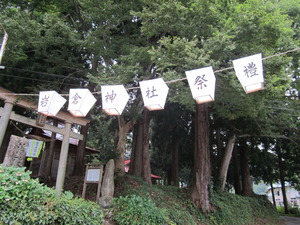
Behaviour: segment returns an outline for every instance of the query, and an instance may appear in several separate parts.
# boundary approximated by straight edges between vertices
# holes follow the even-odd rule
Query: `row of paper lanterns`
[[[263,85],[264,81],[263,74],[262,58],[261,54],[254,55],[238,59],[233,61],[235,72],[246,93],[248,93],[263,89]],[[212,67],[207,67],[199,69],[191,70],[185,72],[193,97],[198,104],[214,101],[216,79]],[[145,107],[151,110],[160,110],[164,108],[169,88],[161,77],[156,79],[142,81],[139,83]],[[107,85],[101,86],[102,102],[102,107],[105,112],[110,115],[121,115],[129,99],[129,95],[123,85]],[[97,100],[88,89],[70,89],[68,110],[74,117],[85,117]],[[66,99],[54,91],[41,91],[39,95],[38,112],[39,112],[48,116],[55,116],[67,101]]]

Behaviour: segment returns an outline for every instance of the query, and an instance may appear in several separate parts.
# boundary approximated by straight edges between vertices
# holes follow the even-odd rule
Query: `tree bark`
[[[145,109],[143,113],[143,162],[142,177],[148,184],[152,184],[151,177],[150,157],[149,154],[149,136],[150,118],[150,114],[149,110]]]
[[[220,167],[222,159],[222,153],[224,148],[221,138],[221,130],[222,129],[218,128],[216,130],[216,136],[217,152],[217,166]]]
[[[136,176],[142,177],[142,150],[141,152],[142,146],[142,141],[143,141],[141,137],[142,131],[142,123],[139,121],[138,120],[134,127],[133,132],[133,139],[132,148],[131,157],[130,161],[129,174]]]
[[[253,194],[252,185],[251,181],[250,170],[248,162],[248,151],[246,143],[242,143],[240,146],[240,158],[241,166],[242,184],[242,195],[247,196],[252,196]]]
[[[146,109],[144,109],[143,114],[143,118],[137,122],[134,128],[133,141],[133,145],[130,164],[129,173],[133,175],[142,177],[148,184],[152,184],[151,177],[151,172],[149,152],[149,136],[150,116],[150,112]]]
[[[55,149],[56,139],[56,133],[54,132],[52,132],[51,137],[50,146],[49,144],[49,149],[46,151],[45,152],[47,155],[47,160],[45,164],[44,175],[44,179],[48,180],[49,182],[51,179],[51,171],[53,160],[54,153]],[[53,126],[58,126],[58,122],[57,120],[53,120]]]
[[[285,184],[285,176],[283,167],[282,154],[281,148],[282,147],[278,146],[275,148],[277,149],[278,159],[279,172],[281,187],[283,198],[283,200],[285,212],[287,214],[289,213],[288,204],[286,193]]]
[[[242,191],[241,183],[240,178],[241,177],[240,172],[239,160],[237,159],[239,158],[238,154],[238,150],[236,147],[233,152],[233,166],[234,180],[234,184],[235,194],[240,195],[241,195]]]
[[[179,160],[178,156],[179,152],[179,144],[178,139],[175,135],[175,137],[173,141],[172,150],[171,148],[172,154],[172,158],[170,171],[169,180],[170,185],[177,186],[178,188],[179,184],[179,178],[178,180],[179,174]]]
[[[119,127],[118,132],[118,140],[116,144],[116,152],[119,157],[116,159],[115,170],[117,173],[118,171],[120,176],[125,175],[124,160],[124,155],[126,148],[126,139],[128,134],[130,130],[132,130],[137,122],[137,118],[133,118],[126,122],[123,116],[118,116],[118,123]],[[140,94],[136,99],[135,104],[136,109],[137,107],[137,114],[141,114],[143,112],[144,108],[142,97]]]
[[[136,120],[134,119],[129,120],[131,121],[125,122],[123,116],[118,116],[118,121],[119,127],[118,134],[118,138],[116,150],[117,156],[115,167],[115,171],[121,176],[125,175],[124,162],[124,155],[126,148],[126,140],[128,132],[131,130],[136,122]]]
[[[77,148],[75,164],[74,175],[78,175],[79,176],[84,174],[85,169],[84,162],[84,158],[86,145],[88,129],[88,125],[81,127],[81,133],[83,136],[83,140],[79,140],[78,146]]]
[[[271,181],[270,184],[272,196],[273,203],[276,209],[276,203],[274,191],[273,184]]]
[[[234,133],[233,135],[229,137],[228,142],[223,155],[221,163],[219,168],[217,180],[217,189],[221,190],[219,191],[224,191],[225,187],[228,170],[229,165],[234,147],[236,139],[236,135]]]
[[[191,195],[193,201],[199,209],[207,213],[211,211],[212,208],[210,203],[209,194],[209,190],[211,171],[210,157],[209,144],[209,125],[208,104],[206,103],[204,104],[200,104],[196,105],[195,122],[195,141],[194,164],[194,170],[192,192],[192,197]]]

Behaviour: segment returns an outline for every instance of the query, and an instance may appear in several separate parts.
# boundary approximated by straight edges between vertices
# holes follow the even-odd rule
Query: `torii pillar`
[[[59,195],[60,195],[64,187],[65,176],[66,172],[67,163],[69,147],[69,141],[71,129],[71,123],[67,121],[65,121],[65,128],[61,149],[59,161],[57,176],[56,183],[56,190],[58,194]]]
[[[0,147],[1,147],[5,134],[10,118],[11,113],[14,105],[14,101],[7,99],[5,102],[4,109],[0,119]]]
[[[71,131],[71,124],[77,124],[81,126],[86,126],[90,121],[89,119],[73,117],[70,113],[65,112],[61,111],[55,116],[52,118],[65,122],[65,126],[63,130],[52,126],[47,124],[43,126],[37,125],[35,120],[18,115],[13,112],[12,111],[14,105],[33,110],[37,110],[37,106],[34,103],[23,100],[17,100],[17,96],[12,92],[0,87],[0,99],[5,101],[5,105],[0,115],[0,147],[3,141],[6,130],[10,119],[30,126],[36,127],[47,130],[53,132],[62,134],[64,136],[61,148],[56,185],[56,190],[59,196],[61,195],[64,185],[69,147],[69,141],[70,137],[82,140],[84,139],[84,135],[75,133]]]

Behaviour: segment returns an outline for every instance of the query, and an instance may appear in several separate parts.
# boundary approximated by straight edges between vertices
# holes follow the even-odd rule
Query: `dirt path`
[[[281,217],[284,221],[285,223],[283,224],[288,225],[300,225],[300,218],[298,217],[297,217],[281,216]]]

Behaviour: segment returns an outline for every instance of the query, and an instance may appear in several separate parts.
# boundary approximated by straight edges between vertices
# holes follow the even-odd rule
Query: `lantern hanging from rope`
[[[204,68],[187,71],[185,71],[187,78],[192,94],[193,98],[195,99],[198,104],[207,102],[214,101],[215,91],[215,86],[216,80],[212,67],[206,67]]]
[[[96,99],[91,92],[87,89],[70,89],[69,94],[69,98],[68,111],[75,117],[85,117],[90,110],[92,108],[96,101]]]
[[[38,112],[39,112],[45,115],[50,116],[55,116],[63,106],[67,100],[60,95],[55,91],[42,91],[39,93]]]
[[[121,115],[129,99],[129,96],[126,90],[123,85],[104,85],[106,86],[101,86],[102,100],[102,107],[105,112],[109,115]]]
[[[238,59],[233,61],[235,72],[246,93],[254,92],[260,90],[262,90],[264,87],[263,67],[262,60],[262,54],[260,53],[258,54]]]
[[[154,79],[140,82],[140,86],[144,103],[145,107],[150,110],[160,110],[164,109],[165,104],[169,89],[169,88],[162,78],[156,78],[158,79]]]

